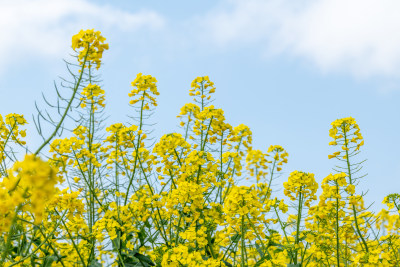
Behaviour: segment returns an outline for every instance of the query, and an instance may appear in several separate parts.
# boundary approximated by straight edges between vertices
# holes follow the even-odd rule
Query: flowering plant
[[[383,199],[389,208],[375,215],[365,206],[362,193],[357,188],[363,163],[358,157],[364,141],[356,122],[352,117],[335,120],[329,133],[333,140],[329,144],[337,150],[327,157],[338,162],[334,172],[322,180],[320,194],[314,173],[292,171],[283,185],[286,201],[275,192],[273,182],[285,177],[284,167],[289,155],[281,145],[271,145],[266,152],[252,148],[252,131],[243,124],[234,127],[227,122],[223,111],[211,105],[216,88],[208,76],[194,78],[189,91],[194,101],[183,106],[179,115],[181,133],[169,133],[152,142],[151,115],[157,105],[158,88],[156,77],[139,73],[133,82],[127,103],[132,107],[134,116],[129,121],[105,126],[104,112],[107,90],[101,88],[98,74],[103,52],[109,48],[100,32],[92,30],[82,30],[71,39],[78,64],[67,63],[72,77],[61,89],[56,87],[58,97],[55,113],[39,111],[34,122],[44,141],[34,153],[26,146],[24,126],[27,122],[22,115],[10,114],[0,119],[0,266],[7,266],[268,266],[400,266],[399,194],[392,194]],[[21,147],[28,152],[23,159],[18,159],[15,154]],[[44,131],[43,123],[50,123],[49,133]]]

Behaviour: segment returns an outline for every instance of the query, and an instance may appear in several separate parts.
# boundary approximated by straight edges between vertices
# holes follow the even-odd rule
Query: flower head
[[[72,46],[73,50],[78,52],[78,60],[81,65],[87,62],[91,63],[96,64],[96,69],[100,69],[102,55],[104,50],[109,50],[109,45],[103,42],[107,39],[102,36],[100,31],[94,31],[94,29],[90,30],[82,30],[77,34],[72,37]]]

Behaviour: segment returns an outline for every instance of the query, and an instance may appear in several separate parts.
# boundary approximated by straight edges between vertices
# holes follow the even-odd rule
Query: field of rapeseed
[[[356,187],[363,176],[362,169],[364,162],[359,155],[364,143],[361,131],[355,120],[351,117],[335,120],[329,133],[332,140],[329,144],[337,149],[329,156],[335,171],[318,184],[312,174],[296,170],[285,176],[282,172],[290,156],[282,146],[272,144],[266,152],[252,148],[252,131],[243,124],[233,127],[225,120],[224,111],[211,105],[216,88],[207,76],[194,78],[189,92],[194,101],[181,107],[179,133],[170,133],[157,140],[151,138],[152,127],[149,120],[157,105],[157,79],[151,76],[139,73],[133,82],[128,102],[135,112],[127,124],[104,125],[105,91],[100,87],[99,72],[103,52],[109,48],[102,34],[93,30],[82,31],[72,37],[72,47],[76,56],[76,63],[66,63],[72,78],[63,81],[62,88],[56,88],[58,97],[57,104],[47,104],[56,110],[57,117],[40,110],[34,122],[44,143],[34,152],[26,148],[26,120],[22,115],[10,114],[0,118],[0,266],[126,266],[400,266],[400,236],[399,227],[400,195],[392,194],[382,200],[388,207],[377,214],[369,211]],[[283,185],[286,202],[276,196],[272,186],[277,177],[285,181]],[[24,159],[16,159],[17,149],[27,151]],[[45,134],[42,130],[44,122],[51,126],[51,132]],[[68,131],[67,121],[75,125]]]

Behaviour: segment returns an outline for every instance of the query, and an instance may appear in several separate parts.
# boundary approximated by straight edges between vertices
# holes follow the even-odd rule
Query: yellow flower
[[[95,31],[93,30],[82,30],[77,34],[72,37],[72,46],[73,50],[78,52],[78,61],[81,65],[87,63],[85,62],[89,62],[92,64],[96,64],[96,69],[100,68],[102,55],[104,51],[109,49],[109,45],[105,43],[106,38],[103,37],[99,31]]]

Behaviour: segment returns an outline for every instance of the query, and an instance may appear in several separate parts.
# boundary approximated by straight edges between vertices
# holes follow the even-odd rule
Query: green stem
[[[86,265],[84,260],[80,252],[78,247],[77,246],[74,241],[74,239],[71,234],[67,226],[66,225],[65,221],[61,218],[61,221],[64,226],[67,233],[72,243],[74,248],[78,255],[84,267],[88,266]],[[55,209],[55,211],[59,216],[59,214]]]
[[[139,155],[139,151],[138,151],[140,144],[141,141],[140,140],[141,135],[140,133],[137,137],[137,142],[135,150],[136,152],[135,158],[133,171],[132,172],[132,176],[130,177],[126,193],[124,203],[126,206],[129,195],[130,188],[132,185],[134,178],[135,172],[136,174],[137,163]],[[140,116],[139,130],[143,129],[142,128],[143,115],[144,99],[145,95],[145,91],[143,91],[142,98]]]
[[[335,226],[336,244],[336,253],[337,263],[337,267],[340,267],[340,254],[339,231],[339,200],[337,196],[336,197],[336,212],[335,217],[336,215],[335,222]],[[336,183],[336,194],[339,195],[339,186],[337,180]]]
[[[244,223],[244,216],[241,216],[241,257],[242,265],[243,267],[246,266],[245,263],[245,240]]]
[[[296,232],[295,245],[298,245],[299,243],[300,225],[301,221],[301,217],[303,201],[303,196],[301,191],[303,187],[302,185],[300,188],[299,197],[298,210],[296,226]],[[298,248],[295,249],[295,254],[294,263],[297,264]]]
[[[359,228],[357,217],[357,212],[354,204],[352,204],[352,209],[355,222],[355,224],[356,230],[358,235],[362,241],[364,248],[367,253],[369,253],[369,250],[366,242]],[[348,174],[350,183],[351,184],[353,185],[352,176],[349,158],[348,148],[347,133],[345,127],[343,127],[343,135],[345,140],[345,144],[346,150],[345,149],[346,154],[346,158]],[[350,195],[353,196],[353,194]]]
[[[27,259],[33,255],[42,247],[58,228],[58,226],[62,220],[65,215],[67,211],[68,210],[65,210],[60,219],[61,220],[57,222],[52,232],[46,237],[45,238],[32,252],[28,255],[24,257],[17,262],[15,262],[9,265],[9,267],[16,265],[22,262]],[[58,212],[57,213],[59,216]],[[56,255],[58,256],[57,253]]]
[[[53,132],[45,141],[36,151],[33,155],[38,155],[43,148],[52,140],[57,133],[63,123],[66,116],[71,106],[74,99],[82,79],[86,62],[88,55],[90,46],[88,43],[88,48],[80,71],[80,75],[76,84],[73,90],[73,93],[70,99],[61,119],[57,125]]]

